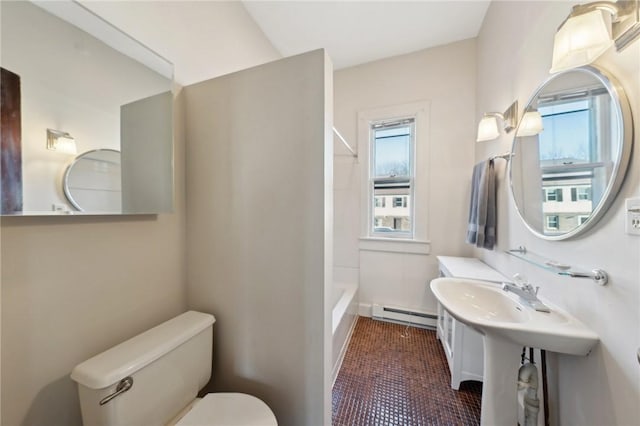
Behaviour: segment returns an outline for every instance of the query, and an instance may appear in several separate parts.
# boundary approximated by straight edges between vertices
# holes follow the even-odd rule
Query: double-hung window
[[[563,200],[563,192],[562,188],[545,188],[544,191],[544,197],[545,201],[553,201],[562,202]]]
[[[369,205],[371,209],[370,219],[370,236],[413,238],[414,222],[413,214],[414,184],[415,118],[405,118],[397,120],[372,122],[370,126],[370,157]]]
[[[546,228],[549,230],[558,230],[559,228],[559,216],[557,215],[547,215],[546,218]]]
[[[589,186],[578,186],[580,187],[575,187],[571,188],[571,201],[590,201],[591,199],[591,187]]]

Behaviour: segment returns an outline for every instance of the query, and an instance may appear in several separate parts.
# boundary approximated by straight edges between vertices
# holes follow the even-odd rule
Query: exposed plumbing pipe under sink
[[[518,374],[518,400],[524,405],[524,418],[518,418],[520,426],[537,426],[538,422],[538,415],[540,404],[540,402],[537,396],[538,390],[538,374],[536,366],[531,363],[526,363],[520,367]]]

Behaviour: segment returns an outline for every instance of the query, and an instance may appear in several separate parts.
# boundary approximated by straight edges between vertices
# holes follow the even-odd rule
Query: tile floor
[[[359,317],[341,369],[333,387],[332,404],[333,426],[398,425],[479,425],[482,385],[478,382],[463,382],[459,391],[451,389],[449,372],[445,355],[434,331],[409,327],[407,337],[403,337],[406,326]]]

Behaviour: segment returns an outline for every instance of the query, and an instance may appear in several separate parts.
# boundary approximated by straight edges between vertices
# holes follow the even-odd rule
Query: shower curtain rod
[[[356,152],[354,150],[347,142],[344,138],[337,130],[334,126],[333,128],[333,131],[336,135],[350,152],[354,156],[352,157],[358,158],[358,156]]]

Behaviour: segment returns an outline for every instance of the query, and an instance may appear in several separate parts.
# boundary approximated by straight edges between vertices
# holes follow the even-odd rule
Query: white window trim
[[[395,206],[395,198],[404,198],[406,205],[406,196],[415,201],[415,159],[416,155],[415,122],[411,122],[411,150],[408,175],[410,188],[408,195],[402,196],[392,196],[390,200],[390,208],[402,207],[402,200],[400,206]],[[367,228],[368,236],[372,238],[413,240],[415,233],[415,211],[414,204],[412,201],[410,209],[410,231],[398,231],[391,233],[377,233],[372,230],[373,226]],[[370,151],[374,144],[374,137],[372,129],[371,131],[372,124],[380,124],[381,121],[386,122],[395,121],[395,117],[390,120],[372,120],[369,124],[369,139],[368,151]],[[373,173],[373,165],[370,161],[369,166],[369,174],[367,174],[368,184],[368,195],[374,197],[374,179],[369,175]],[[372,209],[367,217],[372,221],[371,225],[373,225],[373,199],[367,198],[368,209]],[[402,117],[404,118],[415,119],[414,115]]]
[[[428,254],[429,250],[428,230],[429,164],[430,101],[421,101],[406,104],[390,106],[366,110],[358,112],[358,143],[359,161],[361,165],[361,193],[360,248],[364,250],[391,251]],[[409,238],[405,235],[382,237],[378,234],[372,235],[369,226],[371,222],[373,213],[369,202],[370,193],[369,188],[371,133],[371,123],[413,117],[415,134],[413,151],[414,157],[414,171],[412,192],[413,196],[412,204],[413,212],[413,235]]]

